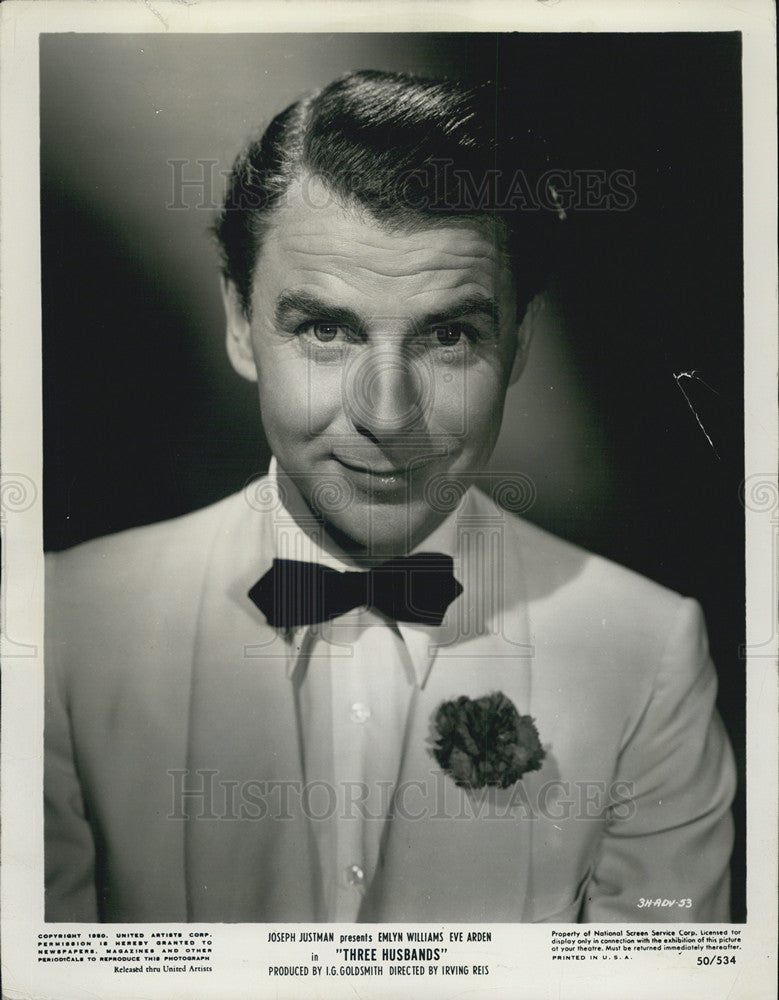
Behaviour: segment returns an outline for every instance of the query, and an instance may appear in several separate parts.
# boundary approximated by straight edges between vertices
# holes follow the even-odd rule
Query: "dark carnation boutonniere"
[[[511,700],[500,691],[473,700],[465,696],[442,703],[435,715],[436,742],[432,752],[440,766],[452,776],[458,786],[474,789],[489,786],[508,788],[528,772],[540,769],[545,756],[533,718],[520,715]]]

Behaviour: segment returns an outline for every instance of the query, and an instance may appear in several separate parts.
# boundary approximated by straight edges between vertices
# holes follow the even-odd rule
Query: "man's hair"
[[[316,176],[339,201],[364,207],[388,231],[412,231],[455,219],[494,225],[497,239],[514,275],[519,315],[542,284],[545,271],[544,215],[531,196],[544,161],[540,145],[515,108],[506,109],[489,83],[467,89],[453,82],[378,71],[361,71],[347,74],[320,90],[306,94],[273,119],[259,140],[251,142],[235,161],[221,214],[214,228],[221,249],[224,275],[235,284],[247,316],[250,312],[252,283],[259,252],[272,215],[294,180]],[[515,115],[509,126],[504,126],[507,109]]]

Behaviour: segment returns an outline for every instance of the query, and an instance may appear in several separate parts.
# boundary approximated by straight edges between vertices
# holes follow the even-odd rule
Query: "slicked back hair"
[[[544,165],[540,144],[520,119],[505,125],[508,109],[501,107],[495,91],[489,84],[467,89],[453,82],[378,71],[360,71],[346,75],[318,91],[308,93],[275,117],[259,139],[250,143],[235,161],[222,210],[214,229],[221,248],[223,272],[237,287],[245,313],[250,316],[252,283],[263,240],[273,213],[294,181],[315,177],[343,204],[361,206],[389,231],[413,231],[457,218],[494,226],[499,246],[514,274],[519,316],[542,284],[545,271],[544,211],[530,205],[523,192],[530,190]]]

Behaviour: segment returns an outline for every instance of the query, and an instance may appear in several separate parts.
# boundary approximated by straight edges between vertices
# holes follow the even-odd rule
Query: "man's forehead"
[[[409,226],[389,226],[379,222],[361,205],[344,203],[319,181],[311,179],[292,185],[282,205],[275,212],[261,249],[256,278],[264,294],[282,278],[284,283],[332,282],[352,289],[422,298],[449,290],[504,298],[510,285],[493,226],[455,219]]]

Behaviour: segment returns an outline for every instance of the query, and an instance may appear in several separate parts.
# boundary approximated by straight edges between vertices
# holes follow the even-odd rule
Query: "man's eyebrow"
[[[421,328],[453,321],[468,315],[479,314],[487,317],[495,328],[500,328],[500,315],[498,303],[491,298],[481,295],[477,295],[464,298],[455,303],[450,307],[443,310],[428,314],[421,319],[418,324]]]
[[[363,321],[351,309],[336,305],[309,293],[301,291],[290,290],[282,293],[277,300],[275,310],[275,321],[277,326],[283,326],[296,314],[302,314],[311,318],[326,320],[331,323],[347,326],[354,330],[362,329]]]

